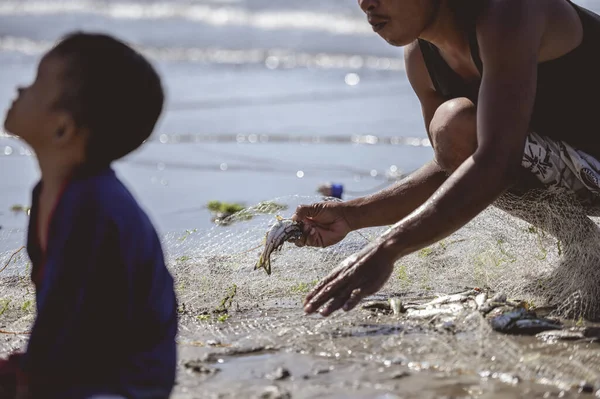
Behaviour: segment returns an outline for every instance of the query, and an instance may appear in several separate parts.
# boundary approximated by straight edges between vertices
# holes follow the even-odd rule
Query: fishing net
[[[306,293],[344,259],[383,233],[384,227],[351,232],[345,240],[329,248],[299,248],[288,242],[272,256],[272,275],[253,269],[262,250],[265,234],[276,220],[275,214],[290,218],[297,205],[321,201],[321,197],[290,196],[274,199],[233,214],[210,229],[170,233],[163,237],[166,258],[175,280],[181,317],[179,342],[184,346],[200,342],[225,342],[231,347],[275,347],[295,352],[358,361],[368,359],[383,363],[403,362],[416,369],[471,373],[512,383],[524,379],[568,385],[583,380],[600,385],[600,348],[586,344],[547,349],[545,343],[532,340],[523,342],[513,337],[493,332],[487,320],[478,312],[470,309],[425,320],[412,320],[391,316],[373,316],[360,308],[347,314],[341,312],[327,319],[302,315],[301,302]],[[519,198],[506,194],[498,202],[450,237],[398,261],[391,279],[375,299],[432,297],[475,288],[502,293],[535,306],[553,305],[551,315],[574,320],[598,317],[600,280],[598,226],[572,198],[547,194]],[[0,276],[0,329],[7,331],[27,331],[33,318],[32,289],[27,278],[29,265],[25,252],[15,255]],[[0,353],[6,353],[24,344],[26,336],[6,335],[0,342]],[[5,265],[14,250],[0,254],[0,264]]]
[[[582,206],[577,206],[572,198],[544,193],[536,193],[524,198],[504,194],[495,207],[491,207],[465,227],[450,237],[398,261],[395,273],[382,292],[412,294],[453,292],[469,287],[486,288],[541,305],[554,305],[556,317],[597,319],[600,308],[600,230]],[[246,308],[274,299],[299,298],[341,261],[361,248],[383,232],[385,228],[367,229],[351,233],[343,242],[328,248],[297,248],[291,244],[285,244],[283,250],[273,255],[273,276],[252,270],[262,249],[265,233],[275,221],[274,213],[290,217],[297,205],[320,200],[308,197],[285,197],[247,209],[228,218],[229,226],[214,228],[207,232],[196,231],[167,237],[169,260],[178,279],[181,302],[198,309],[214,307],[214,302],[226,288],[237,286],[237,305]],[[284,203],[287,209],[274,211],[264,210],[272,203]]]

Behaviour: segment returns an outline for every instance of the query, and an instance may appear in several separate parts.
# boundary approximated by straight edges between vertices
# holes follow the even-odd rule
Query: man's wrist
[[[401,251],[396,243],[391,239],[385,239],[380,242],[377,246],[376,251],[379,257],[384,261],[388,262],[393,263],[398,260],[401,256]]]
[[[406,242],[402,238],[400,227],[396,225],[394,225],[379,237],[378,252],[380,252],[385,259],[391,262],[394,262],[408,254],[409,252],[404,244]]]
[[[348,226],[350,231],[359,230],[363,228],[370,227],[369,225],[364,223],[363,217],[365,212],[365,205],[363,202],[362,198],[361,198],[343,202],[345,203],[340,204],[341,208],[342,214]]]

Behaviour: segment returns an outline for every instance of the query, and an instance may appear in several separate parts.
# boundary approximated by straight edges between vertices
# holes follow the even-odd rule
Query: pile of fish
[[[434,297],[420,298],[411,298],[397,297],[391,298],[386,301],[373,301],[365,303],[361,308],[377,312],[399,315],[408,319],[415,319],[445,322],[449,323],[464,311],[477,311],[484,316],[494,331],[508,334],[535,335],[543,339],[600,339],[600,328],[582,328],[574,327],[566,329],[559,319],[539,316],[542,312],[530,308],[526,302],[522,301],[509,300],[506,295],[501,293],[490,296],[488,292],[476,288],[453,294]]]

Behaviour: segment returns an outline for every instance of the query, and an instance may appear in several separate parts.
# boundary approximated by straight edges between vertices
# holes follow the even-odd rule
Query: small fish
[[[533,312],[523,308],[518,308],[516,309],[509,310],[490,319],[490,324],[495,331],[511,334],[534,335],[541,332],[551,330],[558,330],[562,328],[562,326],[553,320],[537,317],[537,315]]]
[[[269,276],[271,272],[270,256],[275,251],[280,250],[284,243],[289,240],[293,240],[301,238],[303,234],[302,223],[300,222],[296,222],[290,219],[285,219],[276,215],[277,221],[266,234],[265,239],[265,246],[256,265],[255,264],[254,271],[263,267]]]
[[[485,292],[483,292],[481,293],[475,297],[475,302],[477,309],[481,309],[485,304],[487,299],[487,293]]]
[[[411,308],[407,309],[407,319],[428,319],[433,317],[446,316],[455,316],[463,311],[464,311],[464,307],[458,303],[451,303],[446,306],[442,307],[433,307],[426,309],[419,309]]]

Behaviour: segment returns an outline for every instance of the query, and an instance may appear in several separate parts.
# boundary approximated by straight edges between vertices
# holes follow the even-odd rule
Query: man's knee
[[[466,159],[474,153],[477,147],[476,124],[476,109],[474,104],[469,100],[465,98],[457,98],[448,101],[439,106],[434,115],[430,124],[429,129],[436,158],[437,163],[445,170],[450,173],[457,169]]]

